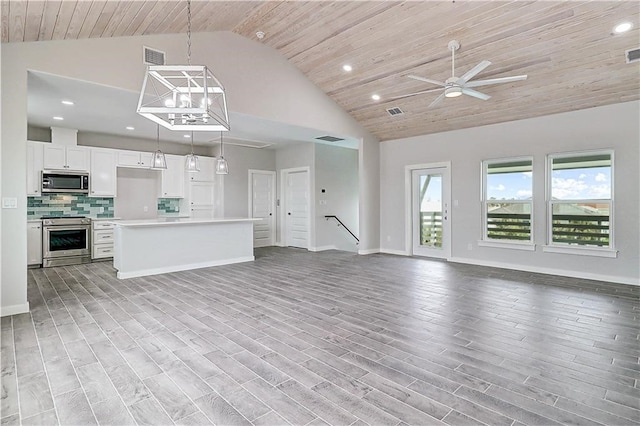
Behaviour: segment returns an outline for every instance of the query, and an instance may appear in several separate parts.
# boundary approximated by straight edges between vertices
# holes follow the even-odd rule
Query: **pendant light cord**
[[[160,147],[159,132],[160,125],[158,123],[157,128],[157,150],[160,151]]]
[[[194,155],[193,140],[193,131],[191,131],[191,153],[192,157]]]
[[[187,16],[188,20],[187,25],[187,53],[188,65],[191,65],[191,1],[187,0]]]
[[[224,153],[223,138],[223,133],[222,131],[220,132],[221,138],[221,152],[220,156],[223,158],[224,157]]]

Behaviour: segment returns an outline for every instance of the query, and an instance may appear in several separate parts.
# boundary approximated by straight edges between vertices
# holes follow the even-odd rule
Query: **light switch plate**
[[[11,209],[16,209],[17,207],[17,198],[13,197],[3,197],[2,200],[2,208]]]

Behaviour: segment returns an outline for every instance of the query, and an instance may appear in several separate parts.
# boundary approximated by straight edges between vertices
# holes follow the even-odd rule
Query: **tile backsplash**
[[[85,194],[48,194],[38,197],[27,197],[27,219],[37,219],[43,216],[75,216],[80,215],[95,218],[108,218],[114,216],[114,203],[113,198],[101,198],[89,197]]]
[[[158,214],[162,215],[165,214],[172,214],[180,212],[179,203],[180,205],[180,199],[160,198],[159,197],[157,205]]]

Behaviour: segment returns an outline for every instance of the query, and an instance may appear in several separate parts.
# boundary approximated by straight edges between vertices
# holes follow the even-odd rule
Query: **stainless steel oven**
[[[83,217],[43,217],[43,267],[59,266],[86,263],[91,263],[91,219]]]

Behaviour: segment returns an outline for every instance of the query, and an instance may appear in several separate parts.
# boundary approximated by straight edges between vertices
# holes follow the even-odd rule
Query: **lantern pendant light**
[[[191,65],[191,1],[187,0],[187,65],[149,65],[145,74],[137,110],[139,114],[171,130],[180,131],[226,131],[230,129],[226,100],[225,90],[222,85],[205,65]]]
[[[221,146],[220,157],[217,159],[216,164],[216,174],[223,175],[225,175],[229,173],[228,164],[227,160],[224,158],[223,135],[222,131],[220,135],[221,139],[220,142]]]
[[[157,128],[157,150],[153,153],[152,160],[152,164],[151,169],[167,169],[166,159],[164,153],[160,150],[159,129],[160,127],[158,123]]]
[[[199,162],[198,157],[194,154],[193,147],[193,132],[191,132],[191,152],[186,158],[186,170],[189,172],[198,172],[200,171],[199,166]]]

